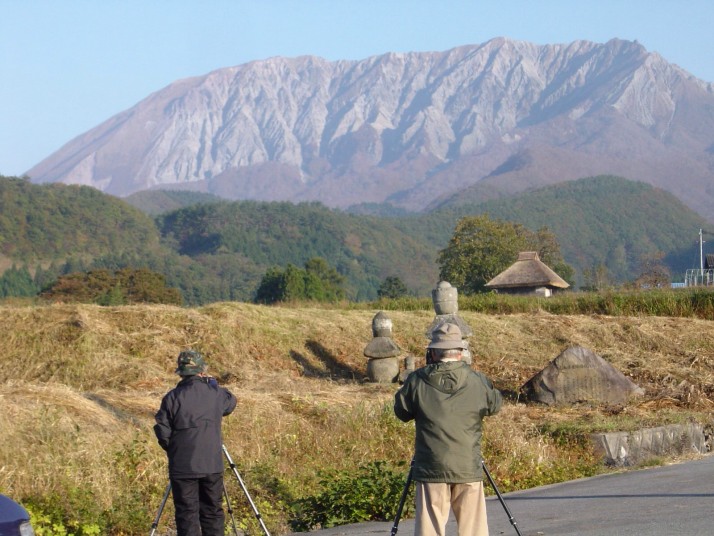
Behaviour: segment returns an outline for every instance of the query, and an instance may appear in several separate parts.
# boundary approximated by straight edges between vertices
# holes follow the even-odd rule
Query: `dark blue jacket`
[[[154,430],[160,446],[166,450],[169,463],[169,476],[174,477],[186,477],[224,472],[221,425],[222,417],[233,412],[237,402],[235,396],[226,389],[218,386],[214,379],[197,376],[188,376],[181,380],[176,387],[163,397],[159,411],[155,415],[156,424]]]

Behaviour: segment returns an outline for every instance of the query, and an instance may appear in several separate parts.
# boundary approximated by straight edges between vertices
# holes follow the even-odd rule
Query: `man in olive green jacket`
[[[483,482],[482,458],[480,448],[483,418],[497,413],[502,405],[502,396],[486,376],[474,370],[460,358],[465,347],[458,324],[444,323],[434,331],[429,348],[432,363],[412,373],[395,396],[394,410],[397,417],[406,422],[414,419],[416,424],[415,451],[411,475],[416,482],[416,536],[444,536],[449,510],[453,510],[457,523],[459,536],[488,536],[488,530]]]

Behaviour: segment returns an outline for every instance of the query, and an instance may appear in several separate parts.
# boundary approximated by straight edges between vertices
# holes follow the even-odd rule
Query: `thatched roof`
[[[519,253],[518,259],[515,263],[488,282],[484,287],[494,288],[535,287],[541,287],[546,286],[560,288],[568,288],[569,284],[560,277],[550,268],[540,260],[537,252],[531,251]]]

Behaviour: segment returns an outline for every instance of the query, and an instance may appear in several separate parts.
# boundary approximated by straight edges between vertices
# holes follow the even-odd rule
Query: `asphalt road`
[[[696,461],[594,477],[502,495],[522,536],[548,536],[561,535],[584,536],[714,536],[714,454]],[[315,536],[366,536],[390,534],[394,522],[372,522],[342,526],[314,532]],[[517,534],[497,496],[487,497],[488,521],[491,536]],[[414,528],[413,520],[407,519],[399,522],[398,536],[412,536]],[[457,535],[456,525],[452,518],[447,527],[447,535]]]

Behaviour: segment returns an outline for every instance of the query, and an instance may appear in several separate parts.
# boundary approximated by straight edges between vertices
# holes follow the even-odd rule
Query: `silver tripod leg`
[[[229,454],[224,444],[222,446],[223,452],[233,473],[236,477],[260,525],[266,536],[271,536],[264,522],[246,487],[241,477],[236,468],[236,466]]]
[[[234,534],[235,536],[239,536],[236,523],[234,516],[232,507],[229,498],[226,487],[224,482],[223,486],[224,494],[226,502],[228,512],[231,518]]]
[[[152,524],[151,529],[150,536],[154,536],[160,520],[163,511],[168,498],[171,491],[171,482],[169,481],[164,494],[158,511],[154,521]]]

